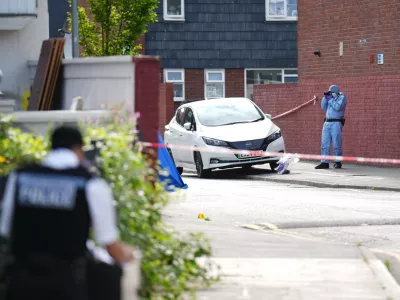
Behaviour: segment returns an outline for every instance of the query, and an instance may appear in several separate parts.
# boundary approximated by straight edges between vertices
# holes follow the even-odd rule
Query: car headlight
[[[276,140],[282,136],[281,133],[281,132],[282,131],[278,130],[267,137],[267,141],[271,142]]]
[[[207,145],[213,146],[228,147],[228,144],[224,141],[214,139],[203,137],[202,137],[204,141]]]

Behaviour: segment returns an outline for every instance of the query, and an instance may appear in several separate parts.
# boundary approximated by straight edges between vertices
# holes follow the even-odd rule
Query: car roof
[[[185,107],[189,106],[195,109],[198,108],[203,107],[212,106],[220,104],[225,104],[230,103],[228,104],[237,103],[241,103],[250,101],[252,101],[248,99],[243,97],[233,97],[229,98],[219,98],[213,99],[201,100],[184,104],[179,107]]]

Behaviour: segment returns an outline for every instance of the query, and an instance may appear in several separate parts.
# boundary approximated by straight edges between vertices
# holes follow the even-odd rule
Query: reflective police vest
[[[11,235],[11,252],[16,259],[27,257],[37,253],[50,254],[64,259],[71,260],[85,256],[86,248],[86,242],[88,238],[90,225],[90,217],[88,203],[86,197],[85,188],[87,181],[93,177],[86,168],[80,167],[72,169],[58,170],[38,165],[32,165],[17,171],[17,182],[14,202],[15,206]]]

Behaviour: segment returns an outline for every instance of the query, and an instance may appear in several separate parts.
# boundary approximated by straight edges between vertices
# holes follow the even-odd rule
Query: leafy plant
[[[169,198],[162,185],[158,180],[157,172],[149,167],[150,163],[142,152],[139,145],[135,143],[135,129],[132,116],[117,114],[112,122],[93,124],[86,123],[81,125],[85,132],[85,142],[88,148],[94,143],[100,149],[100,155],[96,161],[102,172],[103,177],[111,184],[117,204],[121,239],[128,243],[142,250],[142,282],[140,294],[143,299],[180,299],[185,294],[192,294],[197,288],[210,285],[219,280],[218,276],[213,275],[214,265],[207,259],[212,255],[212,250],[208,241],[203,234],[181,234],[163,222],[162,217],[162,210],[168,204]],[[48,138],[36,136],[28,133],[23,133],[8,121],[0,121],[0,154],[6,161],[0,164],[2,174],[7,174],[19,164],[31,161],[38,161],[48,152]],[[204,260],[208,263],[203,264],[200,260]]]
[[[142,46],[137,43],[140,37],[147,32],[147,27],[149,23],[153,23],[157,21],[157,15],[155,11],[159,1],[157,0],[88,0],[88,8],[78,7],[79,36],[79,40],[82,51],[81,56],[100,56],[123,55],[137,55]],[[69,24],[71,24],[71,15],[69,12],[68,16]]]

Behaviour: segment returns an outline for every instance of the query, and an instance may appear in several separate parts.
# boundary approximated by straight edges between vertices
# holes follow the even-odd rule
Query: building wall
[[[340,1],[323,0],[319,1],[299,0],[298,44],[299,60],[299,80],[328,77],[357,76],[399,74],[400,62],[400,0],[370,0],[356,1],[338,0]],[[377,65],[377,53],[384,53],[384,65]],[[339,55],[339,42],[343,42],[343,56]],[[312,53],[317,50],[321,50],[321,57],[316,56]],[[373,62],[369,61],[372,54]]]
[[[327,0],[316,1],[306,0],[299,0],[299,38],[299,84],[259,85],[255,88],[254,100],[267,112],[276,115],[287,111],[309,100],[315,95],[320,96],[317,105],[311,105],[275,121],[282,129],[289,152],[319,154],[322,128],[325,114],[320,107],[321,97],[331,84],[337,84],[346,95],[348,99],[343,147],[345,156],[358,156],[392,158],[398,158],[400,127],[398,120],[400,110],[396,96],[400,85],[400,38],[399,34],[400,17],[399,0],[377,1],[364,0],[362,7],[359,1],[338,0],[334,2]],[[379,52],[384,54],[384,64],[378,66],[376,56]],[[339,41],[343,41],[343,56],[339,55]],[[322,56],[318,57],[312,53],[320,49]],[[370,54],[375,59],[370,63]]]
[[[290,68],[297,68],[297,22],[286,21],[272,22],[265,22],[265,0],[239,0],[231,1],[213,0],[185,0],[185,20],[181,22],[172,22],[164,21],[163,14],[163,0],[161,0],[157,10],[159,22],[149,25],[148,32],[146,36],[146,55],[159,55],[162,59],[162,68]]]
[[[353,156],[387,158],[398,158],[400,145],[400,123],[398,119],[400,112],[397,98],[392,96],[397,93],[400,83],[400,75],[386,75],[382,76],[350,77],[338,79],[328,79],[309,81],[298,84],[270,85],[255,85],[255,102],[266,112],[275,116],[290,110],[312,98],[314,94],[320,96],[315,106],[311,104],[293,113],[275,121],[277,125],[281,127],[287,147],[287,151],[293,153],[320,154],[322,125],[325,115],[320,106],[322,93],[333,83],[338,84],[349,100],[346,112],[346,121],[343,131],[343,148],[345,156]]]
[[[160,88],[159,109],[159,129],[161,134],[163,134],[165,130],[165,125],[167,125],[171,120],[173,116],[175,111],[174,107],[173,94],[173,88],[172,84],[168,83],[166,84],[160,84]]]
[[[26,27],[19,31],[4,30],[0,30],[0,67],[3,73],[3,80],[0,86],[1,90],[17,99],[17,110],[21,107],[20,95],[29,89],[31,83],[29,78],[28,65],[28,60],[38,60],[43,40],[48,39],[49,35],[49,21],[47,0],[38,0],[37,18],[32,20]]]
[[[204,69],[185,69],[185,99],[189,100],[198,99],[204,99],[205,95],[205,73]],[[243,69],[225,69],[225,97],[245,97],[245,86],[244,82],[245,70]],[[161,82],[164,82],[164,73],[162,68],[160,74]],[[176,109],[182,103],[178,101],[174,101],[174,108]]]
[[[70,9],[69,5],[68,0],[48,0],[49,22],[49,36],[52,38],[62,37],[62,35],[57,30],[63,28],[65,22],[67,17],[67,13]],[[79,3],[81,6],[83,1],[79,0]]]
[[[226,97],[243,97],[245,96],[244,83],[245,70],[243,69],[227,69],[225,70],[226,90]]]

